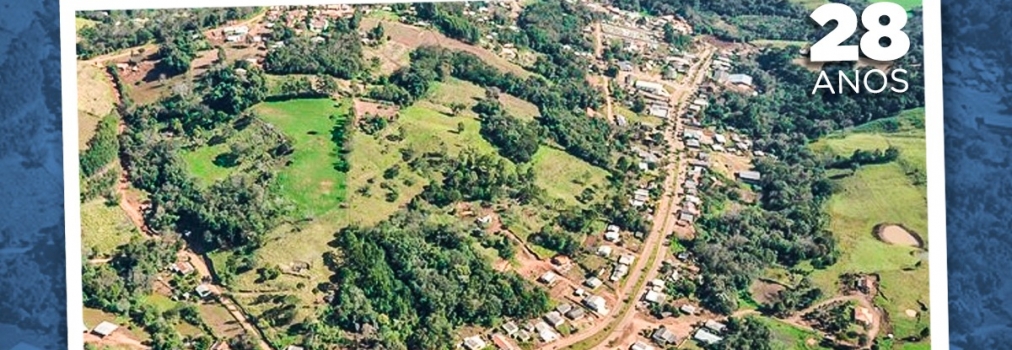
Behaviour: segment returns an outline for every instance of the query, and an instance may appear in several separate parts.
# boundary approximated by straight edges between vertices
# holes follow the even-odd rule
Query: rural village
[[[276,160],[263,161],[294,168],[313,160],[332,173],[342,159],[351,165],[338,180],[316,180],[313,170],[277,175],[299,208],[313,208],[312,214],[256,229],[271,232],[256,240],[258,262],[251,263],[223,248],[239,243],[193,244],[210,234],[182,221],[166,227],[162,215],[182,206],[138,187],[136,155],[96,167],[81,189],[100,182],[108,186],[83,204],[85,222],[86,266],[117,265],[120,246],[174,251],[150,278],[150,291],[141,300],[163,313],[153,319],[181,318],[172,328],[184,336],[186,348],[283,350],[328,349],[327,341],[304,340],[335,332],[308,320],[345,319],[339,306],[355,297],[340,294],[339,280],[356,275],[336,267],[360,253],[328,251],[362,244],[342,241],[343,226],[360,227],[357,236],[369,237],[368,227],[406,208],[434,206],[427,219],[467,226],[477,255],[490,262],[490,274],[518,274],[532,289],[547,292],[548,306],[526,317],[496,317],[484,325],[453,327],[452,349],[729,349],[751,337],[757,324],[770,329],[763,336],[790,348],[914,349],[910,344],[926,344],[927,328],[895,325],[894,320],[926,326],[926,299],[903,303],[901,312],[886,302],[879,269],[843,268],[815,283],[806,280],[820,268],[769,266],[736,295],[714,292],[735,305],[733,310],[715,310],[696,293],[713,283],[712,258],[698,256],[712,231],[734,226],[717,224],[716,216],[765,204],[764,187],[789,185],[771,181],[760,162],[790,162],[776,142],[756,140],[757,133],[714,120],[711,109],[732,110],[727,95],[747,101],[775,93],[768,77],[756,76],[754,57],[769,49],[769,42],[732,42],[701,33],[694,22],[679,15],[651,15],[592,1],[557,1],[585,9],[591,19],[575,33],[542,34],[547,37],[581,36],[592,45],[582,48],[564,41],[547,54],[513,43],[529,1],[465,2],[457,17],[411,5],[336,5],[263,8],[204,29],[190,37],[200,46],[182,74],[165,73],[166,51],[151,43],[95,55],[78,61],[82,120],[97,131],[82,135],[82,147],[95,148],[104,123],[114,123],[112,140],[140,123],[127,118],[132,106],[145,106],[182,91],[184,79],[241,79],[265,70],[269,95],[250,107],[256,118],[237,116],[235,124],[192,132],[169,121],[159,137],[207,139],[207,145],[187,144],[180,151],[199,187],[213,190],[233,173],[260,174],[250,161],[273,156],[277,148],[257,144],[283,138],[295,145]],[[454,67],[434,68],[440,76],[426,93],[416,97],[404,72],[434,53],[415,51],[428,45],[464,52],[509,75],[528,77],[524,67],[543,66],[546,57],[578,57],[586,74],[582,83],[603,99],[599,106],[573,104],[576,117],[605,121],[622,142],[607,159],[618,160],[610,174],[571,150],[565,135],[518,162],[484,125],[508,113],[503,123],[538,123],[548,106],[509,87],[490,87]],[[444,196],[427,184],[435,153],[466,153],[485,136],[501,154],[517,166],[527,160],[534,169],[534,181],[550,199],[530,205],[518,190],[509,198],[453,193],[448,179]],[[364,58],[379,77],[344,79],[341,72],[314,75],[293,71],[294,80],[280,79],[274,52],[296,46],[288,60],[306,59],[300,37],[315,45],[351,45],[331,42],[351,20]],[[86,308],[85,341],[96,349],[156,349],[162,347],[150,326],[91,304]],[[917,270],[926,248],[922,226],[897,219],[875,223],[874,232],[861,232],[863,244],[903,251],[901,274]],[[298,113],[346,113],[358,141],[344,141],[350,151],[299,153],[307,147],[332,147],[342,127],[293,126],[266,117],[310,96],[325,102],[292,107]],[[363,348],[382,337],[377,323],[349,317],[358,320],[340,348]],[[125,220],[94,228],[106,236],[89,240],[88,209],[121,212]],[[795,62],[804,62],[806,43],[780,47]],[[404,139],[425,146],[412,153],[392,146]],[[454,257],[461,280],[475,267]],[[843,179],[864,170],[826,169]],[[611,214],[582,219],[594,205]],[[412,105],[393,92],[398,85],[414,98]],[[561,231],[579,225],[580,235],[550,231],[553,222]],[[459,29],[461,22],[473,24],[481,35]],[[197,346],[194,339],[203,333],[213,341]],[[485,158],[449,162],[458,168]],[[377,251],[389,260],[398,253],[388,248]],[[298,332],[284,326],[305,318]],[[317,316],[327,305],[337,315]],[[243,192],[248,201],[268,198]],[[322,143],[313,143],[318,132],[327,134]],[[110,113],[123,115],[111,121],[101,118]],[[606,183],[624,183],[619,192]],[[464,39],[448,37],[458,29]],[[592,143],[610,138],[584,137]],[[171,230],[182,239],[165,238]],[[116,168],[116,178],[102,179]],[[222,62],[237,62],[220,71]],[[258,140],[245,145],[232,140]],[[254,209],[249,217],[265,215]]]

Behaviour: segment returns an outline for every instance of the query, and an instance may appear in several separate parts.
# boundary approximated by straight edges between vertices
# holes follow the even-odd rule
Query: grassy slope
[[[338,104],[329,99],[299,99],[287,101],[262,103],[254,108],[262,119],[278,128],[293,142],[294,152],[291,156],[292,164],[283,169],[278,175],[280,187],[284,196],[294,201],[300,209],[311,215],[322,215],[338,207],[345,198],[345,174],[334,170],[338,150],[331,138],[331,132],[339,118],[348,118],[350,105],[346,100]]]
[[[118,246],[128,243],[131,237],[138,232],[123,211],[117,206],[107,206],[102,198],[81,204],[82,234],[82,249],[93,249],[98,256],[106,256],[112,253]]]
[[[89,140],[93,137],[98,123],[102,118],[112,112],[115,104],[114,88],[103,71],[104,67],[98,67],[88,64],[78,63],[78,117],[79,149],[85,149]]]
[[[837,237],[842,255],[837,263],[828,269],[815,271],[811,277],[824,290],[833,291],[838,289],[838,275],[847,272],[872,272],[881,274],[881,296],[876,301],[890,316],[896,337],[901,338],[915,334],[929,322],[927,313],[922,314],[920,320],[904,315],[906,309],[919,310],[918,301],[928,302],[927,263],[915,248],[888,245],[874,238],[872,231],[873,226],[882,222],[901,223],[919,233],[927,241],[926,187],[914,186],[906,173],[912,169],[925,170],[925,146],[923,126],[923,108],[904,112],[896,118],[902,122],[901,132],[883,133],[877,122],[825,138],[812,145],[813,149],[848,155],[856,149],[883,149],[892,144],[901,150],[900,160],[888,164],[864,166],[854,175],[837,180],[840,192],[830,199],[827,209],[831,216],[830,229]],[[923,265],[912,271],[902,271],[923,260]]]

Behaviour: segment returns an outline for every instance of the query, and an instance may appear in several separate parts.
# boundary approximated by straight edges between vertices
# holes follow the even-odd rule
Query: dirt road
[[[626,277],[624,287],[616,289],[616,299],[621,303],[611,307],[613,313],[603,320],[588,328],[582,330],[578,333],[541,347],[541,349],[563,349],[578,344],[583,348],[600,348],[603,342],[618,340],[623,337],[624,329],[635,317],[638,311],[635,306],[639,295],[645,292],[645,282],[655,277],[665,257],[666,247],[663,243],[666,237],[673,229],[675,222],[670,213],[677,203],[679,188],[683,176],[681,162],[675,162],[673,158],[682,145],[677,139],[679,121],[677,112],[670,115],[675,122],[664,134],[672,150],[668,155],[671,160],[665,170],[677,176],[668,176],[662,186],[663,190],[654,213],[654,221],[651,231],[643,245],[644,249],[639,254],[634,267],[630,269],[630,274]],[[703,60],[693,71],[695,79],[690,83],[697,86],[705,76],[704,71],[709,68],[708,53]],[[609,328],[613,329],[609,335],[599,340],[591,338]],[[692,94],[681,94],[677,98],[684,100]],[[580,344],[584,341],[590,341],[590,344]]]

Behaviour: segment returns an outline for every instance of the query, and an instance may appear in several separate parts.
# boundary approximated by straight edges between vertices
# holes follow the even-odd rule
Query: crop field
[[[875,226],[884,223],[900,224],[909,229],[927,244],[927,216],[926,189],[923,184],[915,184],[910,174],[918,171],[923,175],[925,170],[925,149],[923,125],[923,109],[905,111],[896,117],[872,123],[820,140],[813,145],[814,149],[847,156],[857,149],[867,150],[884,149],[890,145],[900,149],[900,159],[886,164],[864,165],[852,174],[843,174],[835,181],[839,189],[826,205],[831,217],[830,230],[835,234],[842,254],[836,264],[825,270],[817,270],[812,275],[813,280],[822,290],[833,291],[838,290],[838,276],[847,272],[878,273],[881,277],[880,295],[875,302],[889,313],[896,339],[919,334],[921,328],[927,325],[927,312],[919,317],[907,317],[907,309],[922,314],[918,302],[928,303],[928,269],[925,252],[921,248],[888,244],[876,238],[872,231]]]

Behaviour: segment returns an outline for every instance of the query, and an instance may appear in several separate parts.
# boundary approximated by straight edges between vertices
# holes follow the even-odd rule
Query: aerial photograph
[[[807,49],[833,28],[817,28],[807,16],[826,0],[506,0],[502,1],[87,11],[76,12],[82,275],[85,349],[223,350],[414,349],[636,349],[930,349],[922,16],[919,0],[898,1],[908,12],[909,54],[895,61],[810,62]],[[818,75],[858,74],[870,70],[906,69],[906,93],[812,93]],[[843,0],[858,13],[869,1]]]

